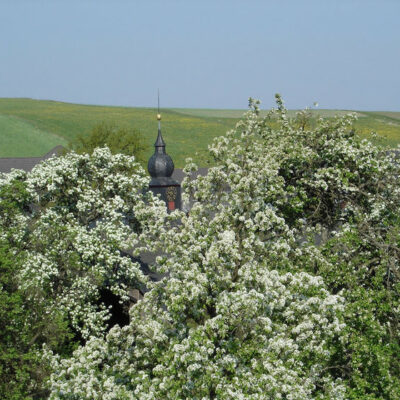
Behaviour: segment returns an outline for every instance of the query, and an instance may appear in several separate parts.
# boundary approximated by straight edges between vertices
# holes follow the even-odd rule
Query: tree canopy
[[[142,164],[146,162],[145,157],[146,153],[146,149],[142,135],[140,131],[134,128],[123,127],[119,127],[115,124],[105,122],[101,122],[93,127],[89,133],[80,135],[70,142],[70,148],[79,154],[88,153],[92,153],[97,147],[108,147],[112,154],[121,154],[135,156],[136,160]]]
[[[305,112],[290,120],[279,95],[276,108],[261,118],[258,101],[250,100],[249,110],[235,128],[216,140],[209,149],[215,163],[206,176],[192,177],[197,167],[188,159],[183,187],[184,200],[192,205],[189,214],[176,210],[168,215],[164,204],[144,190],[148,182],[143,171],[130,156],[112,155],[108,149],[98,149],[90,156],[71,153],[66,158],[52,159],[27,174],[16,172],[3,178],[1,188],[19,196],[1,195],[3,207],[14,210],[2,215],[3,235],[13,252],[27,258],[18,269],[19,290],[48,304],[47,312],[56,308],[73,333],[81,336],[72,349],[65,352],[43,339],[44,348],[37,350],[52,374],[46,383],[50,399],[397,399],[400,392],[400,344],[399,201],[399,166],[392,153],[385,153],[357,137],[352,129],[353,115],[310,123]],[[129,309],[129,324],[107,325],[111,310],[98,304],[102,287],[112,291],[124,303],[128,286],[145,285],[146,295]],[[149,281],[129,254],[162,249],[152,268],[162,276],[161,281]]]
[[[109,322],[113,311],[101,296],[104,292],[116,297],[124,308],[128,307],[128,288],[144,286],[148,279],[143,273],[134,255],[141,251],[150,251],[156,247],[155,236],[161,234],[165,224],[163,220],[167,214],[163,203],[146,190],[149,181],[144,171],[132,156],[114,155],[107,149],[95,149],[92,155],[71,153],[61,157],[53,158],[38,165],[29,173],[17,170],[3,175],[0,183],[1,237],[4,243],[4,272],[2,288],[6,303],[11,302],[15,308],[20,302],[23,311],[9,329],[21,323],[29,336],[24,341],[30,344],[24,351],[32,349],[41,350],[43,344],[56,353],[66,356],[80,343],[84,343],[88,338],[102,334],[110,328]],[[26,356],[17,342],[14,347],[18,357]],[[21,309],[10,310],[6,308],[10,321],[12,313]],[[17,369],[14,376],[16,381],[22,379]],[[8,361],[4,368],[11,372],[12,368]],[[26,390],[25,394],[33,392],[33,387]]]

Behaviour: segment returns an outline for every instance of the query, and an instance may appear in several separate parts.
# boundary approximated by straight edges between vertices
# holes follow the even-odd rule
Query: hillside
[[[139,129],[143,134],[149,149],[149,157],[153,150],[153,145],[157,131],[156,110],[151,108],[140,108],[84,105],[50,101],[15,98],[0,98],[0,157],[18,157],[41,156],[57,144],[66,146],[69,140],[80,134],[89,132],[94,125],[102,121],[111,122],[121,126],[132,126]],[[233,126],[246,110],[186,109],[163,109],[163,135],[166,141],[168,153],[172,156],[177,167],[183,167],[185,158],[192,157],[202,166],[207,165],[207,146],[214,137],[221,135]],[[362,112],[357,112],[359,118],[354,127],[361,136],[370,137],[368,131],[376,131],[381,139],[376,142],[383,146],[394,146],[400,143],[400,113],[392,112]],[[349,111],[340,110],[313,110],[313,114],[329,117],[337,114],[341,115]],[[289,115],[295,115],[292,110]]]
[[[30,123],[18,117],[5,115],[0,115],[0,157],[24,157],[41,156],[53,147],[60,144],[66,146],[69,141],[64,138],[52,133],[47,132],[46,130],[37,128]]]

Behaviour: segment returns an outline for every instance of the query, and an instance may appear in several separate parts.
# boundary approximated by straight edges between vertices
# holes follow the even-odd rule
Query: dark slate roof
[[[182,169],[175,169],[172,175],[172,178],[180,183],[182,182],[185,176]],[[192,176],[195,178],[198,176],[203,176],[207,175],[208,171],[208,168],[200,168],[195,172],[194,172]]]
[[[396,159],[400,158],[400,150],[398,149],[389,149],[391,150],[387,150],[386,149],[385,154],[389,156],[389,155],[393,155],[395,159]]]
[[[41,157],[28,157],[6,158],[0,158],[0,172],[7,173],[11,171],[11,169],[21,169],[28,172],[38,163],[51,157],[54,155],[60,155],[64,150],[64,146],[57,146]]]

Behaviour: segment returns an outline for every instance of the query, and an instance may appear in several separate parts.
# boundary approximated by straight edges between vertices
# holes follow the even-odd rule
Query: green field
[[[36,128],[29,123],[19,118],[5,115],[0,115],[0,157],[24,157],[41,156],[47,152],[52,148],[60,144],[65,146],[69,143],[64,137],[58,136],[43,129]]]
[[[138,108],[82,105],[51,101],[14,98],[0,98],[0,157],[18,157],[41,156],[58,144],[66,146],[70,140],[80,134],[88,133],[94,125],[103,121],[112,122],[122,127],[127,126],[135,127],[143,133],[148,149],[148,156],[152,154],[157,131],[156,110],[151,108]],[[167,152],[172,156],[177,167],[183,167],[185,158],[192,157],[201,166],[206,166],[208,158],[207,147],[214,137],[221,135],[234,126],[246,110],[188,109],[163,109],[162,114],[162,123],[163,135],[167,144]],[[370,137],[369,132],[374,130],[381,138],[376,142],[383,146],[394,146],[400,143],[400,112],[369,112],[357,111],[358,120],[354,126],[362,137]],[[312,110],[313,114],[330,118],[336,115],[342,115],[350,111],[338,110]],[[289,115],[294,117],[295,111],[290,111]]]

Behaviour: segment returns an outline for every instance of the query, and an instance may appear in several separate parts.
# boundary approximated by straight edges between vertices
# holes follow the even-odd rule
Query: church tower
[[[165,202],[169,211],[181,208],[181,188],[178,182],[171,178],[171,176],[174,170],[174,164],[170,156],[166,152],[165,148],[166,146],[161,133],[161,116],[159,106],[159,100],[158,103],[158,112],[157,116],[158,124],[158,135],[155,144],[155,151],[148,162],[148,170],[152,178],[149,187],[154,194],[160,194],[161,197]]]

